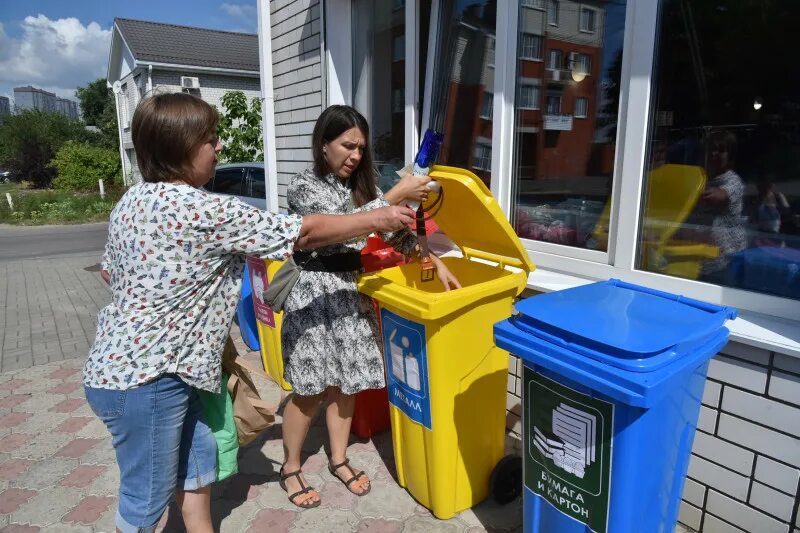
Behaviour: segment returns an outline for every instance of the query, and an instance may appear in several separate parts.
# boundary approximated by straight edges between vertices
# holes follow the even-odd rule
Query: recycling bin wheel
[[[507,455],[500,460],[493,470],[489,481],[490,492],[495,502],[504,505],[509,503],[516,499],[521,494],[522,488],[522,470],[523,466],[521,457],[514,455]]]

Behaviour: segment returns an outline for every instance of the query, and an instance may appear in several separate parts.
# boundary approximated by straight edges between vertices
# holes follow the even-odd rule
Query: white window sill
[[[740,343],[800,358],[800,322],[740,310],[736,319],[726,324],[730,332],[730,339]],[[543,292],[550,292],[592,283],[596,281],[588,279],[539,268],[529,275],[528,288]]]

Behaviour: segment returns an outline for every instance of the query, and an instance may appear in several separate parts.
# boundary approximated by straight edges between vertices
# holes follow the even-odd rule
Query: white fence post
[[[12,212],[14,211],[14,207],[11,195],[8,193],[6,193],[6,198],[10,208]]]
[[[102,179],[99,179],[98,181],[99,185],[100,193],[102,199],[105,199],[105,193],[104,184]]]

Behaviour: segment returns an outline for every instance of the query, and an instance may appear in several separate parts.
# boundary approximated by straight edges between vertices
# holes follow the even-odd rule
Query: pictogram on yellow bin
[[[385,362],[391,409],[393,445],[399,483],[418,501],[433,511],[438,518],[447,519],[488,497],[491,474],[504,455],[508,352],[494,346],[492,325],[510,316],[514,299],[526,286],[529,273],[535,268],[504,214],[490,192],[478,177],[465,170],[437,165],[429,175],[442,184],[442,205],[435,218],[442,231],[461,248],[464,257],[449,257],[442,259],[464,287],[446,293],[438,279],[421,282],[419,264],[413,263],[362,275],[358,289],[379,301]]]
[[[251,281],[251,286],[253,290],[253,296],[262,361],[266,373],[285,391],[292,391],[292,386],[284,380],[283,361],[281,346],[281,327],[283,312],[275,312],[261,300],[261,295],[268,286],[275,273],[283,263],[283,261],[273,261],[254,258],[247,258]]]

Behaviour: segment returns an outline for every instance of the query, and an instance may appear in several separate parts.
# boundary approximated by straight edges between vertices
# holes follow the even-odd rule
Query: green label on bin
[[[613,404],[592,397],[555,382],[525,367],[524,374],[526,408],[525,413],[525,486],[566,515],[584,524],[597,533],[606,533],[609,508],[614,408]]]

